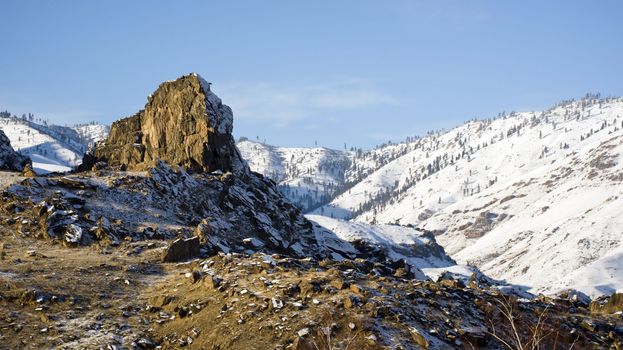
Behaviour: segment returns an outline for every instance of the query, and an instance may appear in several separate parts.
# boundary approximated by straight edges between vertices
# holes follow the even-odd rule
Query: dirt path
[[[127,243],[114,249],[96,247],[68,248],[48,242],[21,238],[1,227],[0,234],[3,256],[0,262],[0,349],[69,349],[111,347],[133,348],[132,343],[141,339],[149,326],[139,315],[142,301],[140,293],[165,278],[165,273],[159,264],[160,250],[155,248],[157,244],[145,242],[137,243]]]

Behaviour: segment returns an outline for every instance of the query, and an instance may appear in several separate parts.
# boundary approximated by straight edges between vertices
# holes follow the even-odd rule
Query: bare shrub
[[[523,316],[519,310],[516,298],[509,296],[501,296],[501,298],[497,299],[493,309],[490,310],[489,326],[491,330],[487,333],[509,350],[571,349],[576,345],[578,339],[576,336],[572,341],[566,337],[561,337],[560,328],[560,324],[554,327],[553,320],[548,319],[549,313],[549,306],[545,306],[543,309],[537,310],[535,314],[536,318]]]

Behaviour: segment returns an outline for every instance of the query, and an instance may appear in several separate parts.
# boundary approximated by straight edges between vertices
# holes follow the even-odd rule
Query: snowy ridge
[[[308,211],[328,202],[332,197],[342,189],[345,183],[344,174],[351,162],[349,153],[320,147],[314,148],[297,148],[277,147],[258,142],[251,141],[247,139],[242,139],[237,142],[237,146],[252,170],[262,174],[276,182],[284,195],[292,202],[304,211]]]
[[[330,203],[311,211],[315,214],[373,224],[413,225],[435,233],[440,244],[460,263],[475,264],[491,277],[531,287],[533,292],[555,292],[568,288],[575,288],[594,296],[623,289],[622,220],[618,214],[623,206],[621,157],[623,150],[623,98],[600,99],[598,95],[587,95],[584,99],[567,101],[541,112],[503,113],[492,119],[471,121],[449,131],[432,132],[423,137],[408,138],[405,142],[384,145],[368,151],[352,150],[337,156],[349,161],[348,167],[335,167],[338,186]],[[313,149],[282,148],[245,140],[238,144],[252,169],[282,184],[301,184],[322,176],[305,158],[317,154],[316,160],[324,156]],[[295,172],[288,169],[287,159],[293,164],[312,171]],[[289,199],[300,202],[300,197],[290,194]]]
[[[623,167],[618,160],[623,152],[623,134],[602,143],[590,142],[575,153],[566,158],[525,175],[516,182],[485,191],[466,207],[467,213],[453,214],[457,205],[444,209],[423,225],[445,231],[439,238],[459,261],[474,263],[494,277],[507,279],[515,283],[535,286],[540,291],[553,291],[569,288],[579,289],[590,295],[609,294],[623,288],[621,252],[621,230],[623,223],[620,214],[623,196],[623,190],[620,185],[623,178]],[[596,284],[579,286],[587,278],[600,281]],[[599,274],[595,274],[595,266],[603,267]],[[618,265],[612,258],[618,256]],[[487,208],[474,210],[480,206]],[[576,277],[569,277],[572,272]]]
[[[44,125],[15,117],[7,117],[3,115],[0,119],[0,129],[6,133],[16,151],[32,159],[34,170],[39,173],[58,172],[64,172],[79,164],[85,151],[96,142],[107,136],[108,126],[94,124],[77,126],[73,128],[54,125]]]

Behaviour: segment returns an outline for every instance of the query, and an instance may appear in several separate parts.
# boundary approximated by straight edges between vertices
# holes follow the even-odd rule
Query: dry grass
[[[373,349],[376,347],[366,343],[364,335],[367,325],[363,319],[354,317],[349,317],[342,319],[339,323],[335,321],[333,314],[330,310],[325,310],[322,320],[314,335],[309,341],[310,348],[314,350],[344,350],[367,349]]]
[[[578,336],[570,337],[561,333],[560,322],[555,327],[555,320],[549,319],[549,306],[536,310],[535,314],[536,318],[522,317],[519,312],[516,298],[502,295],[497,301],[492,310],[489,310],[489,323],[490,331],[486,332],[504,347],[509,350],[569,349],[570,350],[574,348],[579,340]]]

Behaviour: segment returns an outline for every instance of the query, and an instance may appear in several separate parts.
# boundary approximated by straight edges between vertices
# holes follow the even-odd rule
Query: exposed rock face
[[[85,156],[80,170],[89,170],[97,163],[104,162],[113,168],[142,171],[154,167],[159,159],[171,165],[177,165],[193,172],[230,171],[234,173],[246,172],[247,166],[235,145],[232,135],[233,121],[232,110],[221,102],[220,98],[211,92],[209,84],[197,74],[190,74],[169,82],[162,83],[156,91],[148,99],[145,109],[132,116],[113,123],[107,140],[97,144],[93,151]]]
[[[0,170],[18,171],[22,171],[27,164],[30,164],[30,159],[16,152],[12,147],[8,138],[4,132],[0,129]]]

